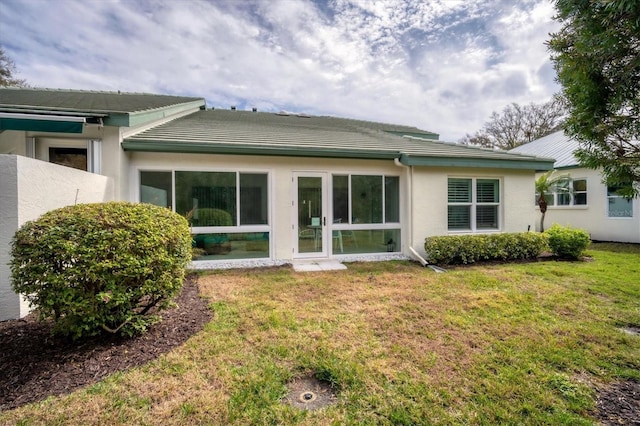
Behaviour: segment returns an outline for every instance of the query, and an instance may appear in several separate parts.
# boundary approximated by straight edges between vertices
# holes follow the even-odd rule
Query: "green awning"
[[[71,116],[43,115],[15,113],[0,113],[0,131],[8,130],[29,131],[45,132],[64,133],[82,133],[85,121],[85,117]]]

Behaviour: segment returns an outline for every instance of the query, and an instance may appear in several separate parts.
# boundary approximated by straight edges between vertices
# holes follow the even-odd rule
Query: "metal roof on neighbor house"
[[[579,148],[578,141],[565,135],[563,131],[559,131],[510,150],[513,153],[546,157],[555,159],[554,168],[556,169],[579,166],[579,162],[573,154],[575,150]]]
[[[405,165],[465,167],[484,167],[549,170],[554,162],[550,159],[471,147],[433,140],[427,136],[435,134],[412,127],[338,118],[334,117],[223,110],[206,110],[191,114],[126,138],[122,144],[124,150],[133,151],[267,155],[337,158],[390,159],[398,158]],[[425,137],[415,137],[422,133]]]
[[[76,117],[99,118],[107,125],[129,127],[145,123],[191,109],[198,108],[204,108],[205,102],[204,98],[134,93],[49,89],[15,88],[0,88],[0,113],[4,113],[0,120],[0,125],[4,125],[4,129],[9,129],[11,125],[19,127],[14,130],[42,130],[36,129],[21,128],[32,124],[37,127],[41,118],[46,119],[53,117]],[[14,117],[10,114],[19,114]]]

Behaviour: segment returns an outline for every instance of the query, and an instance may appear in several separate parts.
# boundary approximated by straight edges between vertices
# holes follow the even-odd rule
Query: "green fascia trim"
[[[346,158],[369,159],[382,159],[386,160],[391,159],[398,158],[401,153],[389,151],[338,150],[334,148],[329,149],[317,148],[300,148],[246,145],[231,145],[204,143],[167,142],[151,141],[124,141],[121,145],[125,151],[148,152],[187,153],[195,153],[218,154],[286,156],[303,157]]]
[[[408,136],[419,139],[434,140],[438,140],[439,138],[439,134],[435,133],[427,133],[411,132],[395,131],[385,130],[385,133],[387,133],[399,136]]]
[[[0,118],[0,131],[9,130],[44,132],[61,133],[82,133],[83,129],[84,123],[80,122],[44,120],[7,118]]]
[[[579,165],[575,165],[560,167],[554,169],[557,170],[568,170],[582,168],[587,168],[588,170],[588,167],[582,166],[578,164]]]
[[[403,154],[400,158],[401,163],[408,166],[426,166],[449,167],[480,168],[519,169],[541,171],[552,170],[554,161],[519,160],[486,158],[472,158],[450,157],[416,157]]]
[[[195,101],[152,110],[147,110],[129,113],[111,113],[104,121],[105,125],[120,127],[133,127],[158,120],[183,112],[194,109],[203,109],[205,106],[205,99]]]

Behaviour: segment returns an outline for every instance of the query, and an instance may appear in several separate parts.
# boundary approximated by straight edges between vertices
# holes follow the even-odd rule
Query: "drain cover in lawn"
[[[308,376],[295,379],[287,384],[288,393],[283,402],[300,409],[315,410],[334,404],[336,401],[336,397],[331,386],[328,382],[320,380],[312,376]]]

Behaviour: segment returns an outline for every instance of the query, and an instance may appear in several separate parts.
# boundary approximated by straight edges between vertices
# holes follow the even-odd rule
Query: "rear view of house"
[[[369,260],[411,256],[412,249],[424,255],[423,238],[434,235],[525,231],[535,225],[536,216],[532,206],[535,172],[551,169],[553,159],[481,149],[438,141],[438,135],[414,127],[302,114],[206,109],[204,99],[155,95],[24,89],[0,89],[0,195],[3,205],[1,222],[9,229],[0,237],[0,263],[7,263],[10,237],[17,227],[49,209],[77,202],[116,200],[153,203],[174,210],[189,220],[194,239],[195,268],[239,264],[267,265],[304,259]],[[24,313],[1,301],[11,297],[8,269],[0,270],[0,319],[18,316]],[[59,180],[73,168],[73,176]]]

